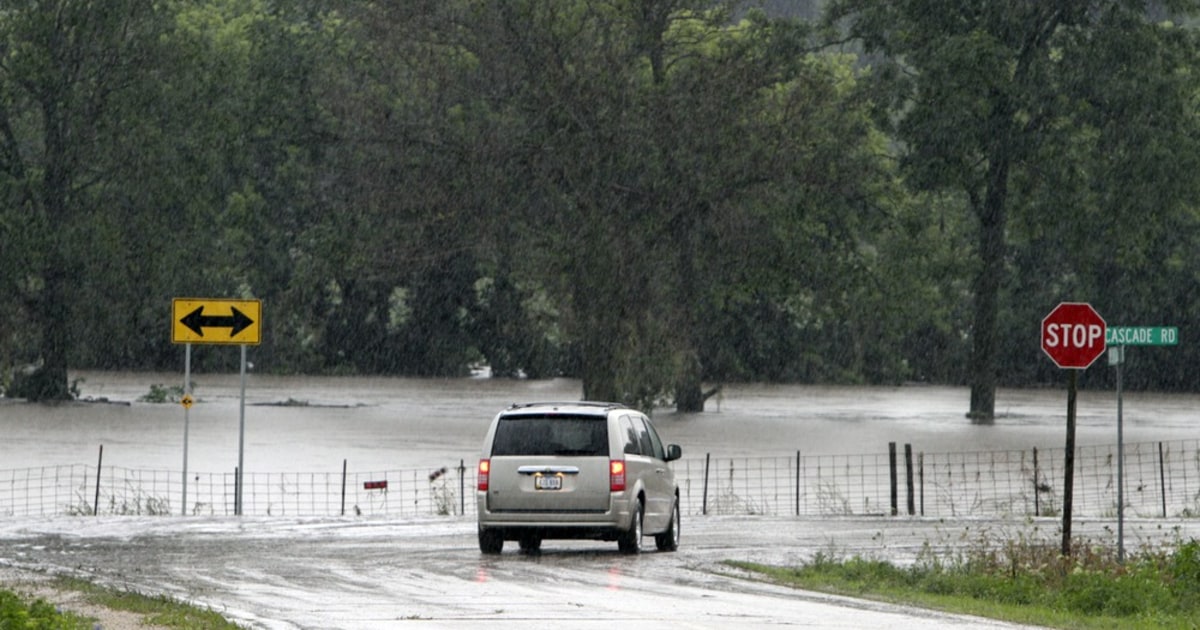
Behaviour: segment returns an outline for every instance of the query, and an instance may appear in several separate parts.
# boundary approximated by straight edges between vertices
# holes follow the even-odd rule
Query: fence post
[[[346,489],[347,475],[347,459],[343,459],[343,464],[341,485],[341,516],[345,516]]]
[[[94,503],[93,515],[98,517],[98,505],[100,492],[101,476],[103,456],[103,446],[102,443],[99,447],[99,451]]]
[[[895,517],[898,513],[898,484],[897,461],[897,446],[895,442],[889,442],[888,448],[889,452],[890,486],[891,515]]]
[[[707,515],[707,500],[709,477],[711,453],[706,453],[703,485],[702,506],[702,515]]]
[[[906,443],[904,448],[905,452],[906,478],[906,493],[908,515],[911,516],[915,514],[914,483],[913,461],[911,444]]]
[[[1035,446],[1032,451],[1033,455],[1033,463],[1034,469],[1033,480],[1033,484],[1035,508],[1035,517],[1040,517],[1040,497],[1039,474],[1038,450]]]
[[[918,470],[920,493],[920,514],[923,518],[925,516],[924,475],[924,453],[920,452],[918,455]]]
[[[795,501],[795,515],[800,517],[801,509],[800,505],[801,501],[801,480],[802,474],[801,453],[798,449],[796,452],[796,478]]]
[[[1160,490],[1162,505],[1162,517],[1167,518],[1167,507],[1165,483],[1165,471],[1163,451],[1163,446],[1161,440],[1158,444],[1159,456],[1160,480]]]
[[[465,515],[465,472],[466,468],[464,459],[460,459],[459,473],[460,489],[460,515]]]

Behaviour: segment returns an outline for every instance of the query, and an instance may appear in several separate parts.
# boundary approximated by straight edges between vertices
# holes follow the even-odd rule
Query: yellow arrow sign
[[[200,298],[177,298],[173,300],[172,319],[172,342],[179,344],[214,344],[259,345],[261,338],[261,300],[206,299]]]

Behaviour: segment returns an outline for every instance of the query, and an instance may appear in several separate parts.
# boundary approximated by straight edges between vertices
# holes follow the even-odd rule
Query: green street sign
[[[1178,327],[1108,326],[1106,333],[1106,345],[1135,346],[1169,346],[1178,344]]]

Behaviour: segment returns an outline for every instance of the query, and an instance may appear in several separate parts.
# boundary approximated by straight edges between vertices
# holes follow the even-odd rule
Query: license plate
[[[534,477],[535,489],[542,490],[560,490],[562,487],[562,477],[557,475],[552,476],[538,475]]]

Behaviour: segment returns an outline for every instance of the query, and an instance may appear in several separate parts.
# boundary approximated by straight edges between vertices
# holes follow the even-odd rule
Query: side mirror
[[[665,461],[672,461],[680,459],[682,456],[682,450],[680,446],[676,444],[670,444],[667,448],[667,452]]]

